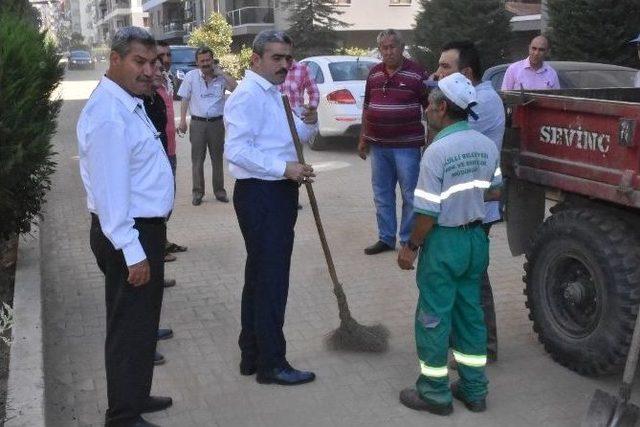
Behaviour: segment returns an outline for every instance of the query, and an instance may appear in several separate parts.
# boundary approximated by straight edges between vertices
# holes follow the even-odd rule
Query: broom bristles
[[[388,338],[390,334],[387,328],[380,324],[369,326],[362,325],[353,320],[341,323],[340,327],[327,336],[325,343],[330,350],[380,353],[388,351]]]

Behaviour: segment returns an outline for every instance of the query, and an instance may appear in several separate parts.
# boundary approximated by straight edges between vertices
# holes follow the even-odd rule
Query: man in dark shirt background
[[[403,246],[408,241],[413,221],[413,194],[418,178],[421,153],[420,147],[424,146],[425,134],[421,120],[423,108],[427,106],[427,92],[424,82],[428,77],[426,70],[414,61],[404,58],[403,54],[405,45],[399,32],[392,29],[381,31],[377,38],[378,48],[384,61],[372,68],[367,79],[363,109],[362,129],[358,149],[361,158],[365,160],[370,149],[371,155],[372,181],[378,228],[378,241],[364,250],[365,254],[371,255],[394,249],[397,233]],[[398,231],[396,213],[396,187],[399,183],[403,202],[399,233]]]

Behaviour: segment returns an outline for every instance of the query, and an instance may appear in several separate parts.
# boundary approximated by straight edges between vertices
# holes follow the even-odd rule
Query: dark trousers
[[[285,366],[286,362],[286,343],[283,332],[284,319],[289,285],[290,262],[294,240],[294,227],[297,219],[298,187],[296,183],[288,180],[268,181],[254,179],[236,180],[233,198],[234,206],[247,251],[247,258],[245,266],[245,282],[242,295],[241,316],[242,330],[238,339],[243,361],[257,364],[259,370],[264,371]]]
[[[204,163],[208,149],[212,167],[212,182],[213,192],[215,196],[222,196],[227,194],[224,188],[224,182],[223,159],[225,132],[223,120],[222,119],[212,122],[208,122],[195,120],[191,120],[190,129],[191,155],[192,161],[192,175],[193,185],[192,192],[194,196],[202,197],[205,193]]]
[[[497,334],[497,327],[494,300],[491,285],[487,269],[485,270],[482,282],[481,293],[481,304],[483,309],[485,324],[487,332],[487,358],[493,361],[497,360],[498,345]],[[491,224],[484,224],[483,228],[488,237],[491,228]]]
[[[105,291],[107,324],[105,352],[108,404],[106,415],[106,426],[126,425],[140,415],[144,402],[150,393],[153,373],[153,360],[156,347],[157,335],[163,291],[164,271],[163,257],[166,235],[166,228],[164,223],[153,224],[136,220],[134,227],[139,231],[139,239],[150,263],[151,279],[149,283],[135,288],[127,282],[128,270],[122,251],[116,250],[108,239],[103,234],[97,217],[93,215],[90,234],[90,244],[98,265],[105,276]]]

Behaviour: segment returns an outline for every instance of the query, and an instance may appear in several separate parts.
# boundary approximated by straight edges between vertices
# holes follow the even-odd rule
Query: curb
[[[14,294],[14,324],[12,328],[12,340],[10,356],[5,427],[45,427],[45,402],[42,315],[42,293],[40,231],[38,226],[34,226],[30,234],[21,235],[18,247],[18,256],[16,268]]]

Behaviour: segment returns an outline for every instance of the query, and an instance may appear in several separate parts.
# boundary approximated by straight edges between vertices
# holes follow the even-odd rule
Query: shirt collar
[[[543,61],[543,62],[540,68],[536,70],[531,66],[530,59],[528,56],[525,60],[526,61],[525,65],[526,64],[525,68],[529,68],[530,69],[536,73],[542,73],[546,71],[546,61]]]
[[[245,75],[245,79],[247,79],[251,80],[255,82],[266,91],[277,87],[263,77],[251,70],[246,70]]]
[[[454,133],[463,131],[470,130],[470,127],[467,120],[463,120],[452,124],[439,131],[437,135],[435,136],[434,141],[441,139],[445,137]]]
[[[133,112],[139,106],[143,107],[143,100],[137,97],[130,94],[124,89],[122,87],[106,76],[103,76],[100,81],[100,85],[107,91],[117,99],[125,106],[128,111]]]

